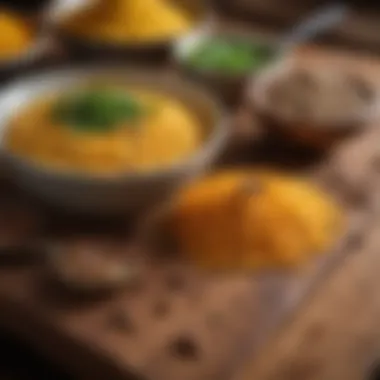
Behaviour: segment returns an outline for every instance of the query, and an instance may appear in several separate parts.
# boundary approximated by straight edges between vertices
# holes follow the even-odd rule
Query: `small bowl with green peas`
[[[202,83],[208,87],[224,100],[226,104],[233,107],[237,105],[241,102],[247,80],[253,75],[274,60],[276,51],[273,44],[267,38],[240,33],[228,32],[220,32],[196,31],[196,32],[178,41],[174,47],[173,54],[173,59],[180,70],[192,79]]]

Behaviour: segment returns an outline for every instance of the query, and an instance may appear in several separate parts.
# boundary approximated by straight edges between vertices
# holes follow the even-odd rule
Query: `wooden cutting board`
[[[380,219],[378,215],[371,228],[370,237],[357,251],[348,256],[341,266],[321,287],[314,298],[298,312],[296,316],[267,347],[256,361],[244,366],[234,379],[241,380],[259,379],[264,380],[332,380],[336,379],[359,380],[369,380],[369,375],[372,367],[380,358],[380,299],[378,293],[380,279],[378,274],[380,269],[379,242]]]
[[[11,329],[56,358],[67,361],[68,366],[80,366],[84,372],[95,370],[106,375],[120,371],[122,376],[130,372],[151,379],[219,379],[231,377],[249,355],[258,350],[285,318],[289,317],[302,300],[356,247],[357,241],[365,238],[372,213],[371,199],[366,199],[364,207],[347,208],[349,230],[336,249],[323,256],[321,261],[311,263],[299,271],[292,273],[272,273],[253,276],[241,275],[210,275],[179,265],[175,262],[164,262],[147,269],[137,287],[128,288],[112,297],[100,300],[88,300],[63,297],[44,277],[40,265],[2,269],[0,277],[0,304],[2,309],[1,320],[5,327]]]

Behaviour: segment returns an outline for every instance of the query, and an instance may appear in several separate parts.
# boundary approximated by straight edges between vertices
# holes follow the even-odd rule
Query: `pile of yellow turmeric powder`
[[[342,231],[344,218],[340,208],[325,194],[304,180],[266,171],[227,171],[218,173],[194,183],[181,191],[176,200],[171,220],[182,250],[189,260],[203,267],[214,269],[248,269],[296,266],[319,253],[326,251],[335,241]]]
[[[98,0],[94,3],[89,3],[89,6],[65,20],[63,26],[72,33],[92,40],[116,44],[140,42],[147,42],[166,39],[182,34],[190,28],[191,24],[190,17],[181,9],[169,0]]]
[[[0,12],[0,59],[9,59],[23,53],[31,44],[34,38],[34,32],[28,23],[22,17],[11,11],[3,9]]]

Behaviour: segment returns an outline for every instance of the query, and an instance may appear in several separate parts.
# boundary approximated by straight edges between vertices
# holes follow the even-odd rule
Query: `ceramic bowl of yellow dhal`
[[[86,57],[92,56],[115,59],[119,58],[156,60],[166,58],[176,40],[188,34],[195,28],[208,22],[210,18],[203,1],[197,0],[95,0],[57,0],[47,11],[44,18],[47,28],[70,50],[76,55]]]
[[[0,113],[2,152],[9,169],[9,175],[22,187],[54,205],[87,213],[111,213],[137,211],[164,199],[183,182],[197,175],[209,167],[223,150],[228,141],[230,130],[222,108],[216,100],[200,87],[170,75],[144,70],[114,66],[93,66],[55,70],[17,80],[9,85],[0,92]]]

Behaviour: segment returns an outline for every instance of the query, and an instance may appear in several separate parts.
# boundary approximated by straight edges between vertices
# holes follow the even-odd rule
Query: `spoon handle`
[[[344,3],[337,2],[320,8],[315,11],[303,21],[290,30],[280,43],[280,52],[283,53],[299,44],[309,40],[335,26],[345,18],[350,8]]]

